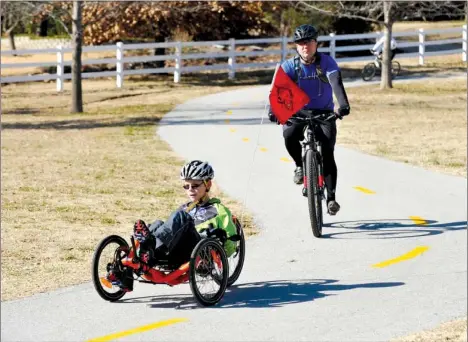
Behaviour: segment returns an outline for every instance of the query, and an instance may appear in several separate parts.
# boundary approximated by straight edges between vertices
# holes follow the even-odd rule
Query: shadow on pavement
[[[325,223],[323,231],[322,238],[361,239],[383,239],[410,238],[441,234],[450,231],[467,230],[467,221],[446,222],[444,223],[433,220],[425,220],[425,224],[418,224],[409,219],[382,219],[380,220],[366,220],[348,221],[329,223]],[[342,229],[345,231],[330,233],[326,232],[326,227]]]
[[[338,280],[330,279],[314,279],[312,280],[280,280],[260,282],[245,283],[231,286],[226,292],[222,300],[213,308],[217,309],[224,308],[261,308],[280,307],[291,304],[308,302],[329,296],[337,295],[341,291],[351,290],[361,288],[375,289],[379,288],[401,286],[406,283],[400,282],[381,282],[350,284],[339,284]],[[131,298],[119,301],[116,303],[145,303],[152,308],[173,308],[181,310],[196,309],[203,308],[195,302],[193,295],[185,295],[166,296],[154,296]]]

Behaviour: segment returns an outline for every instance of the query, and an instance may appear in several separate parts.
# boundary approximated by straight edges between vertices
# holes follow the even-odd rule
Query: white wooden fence
[[[183,73],[190,73],[211,70],[227,70],[229,79],[234,79],[236,70],[252,68],[274,68],[278,62],[283,61],[296,51],[287,45],[293,41],[287,36],[278,38],[213,41],[128,44],[118,43],[114,45],[92,46],[84,46],[82,52],[115,51],[115,58],[85,59],[82,65],[103,64],[115,64],[115,71],[91,72],[82,72],[82,78],[116,77],[116,85],[119,89],[123,86],[125,76],[141,74],[173,73],[175,83],[179,82]],[[392,34],[398,42],[398,48],[418,47],[418,52],[400,54],[399,57],[418,57],[420,66],[424,64],[424,57],[429,56],[455,54],[460,53],[463,61],[467,61],[467,24],[461,27],[446,29],[418,30],[399,32]],[[2,63],[1,68],[41,67],[56,66],[56,74],[49,74],[14,76],[1,76],[1,83],[9,83],[39,81],[55,79],[58,92],[62,91],[65,80],[71,79],[71,74],[64,74],[64,67],[71,64],[71,60],[65,61],[64,54],[73,50],[59,46],[57,48],[28,50],[2,51],[0,55],[24,55],[56,53],[56,61],[48,62],[22,63]],[[335,58],[338,64],[344,62],[374,60],[372,55],[356,57],[336,58],[336,52],[353,51],[369,51],[375,44],[369,44],[342,46],[336,46],[336,42],[342,40],[369,39],[377,39],[381,37],[381,33],[354,34],[346,35],[334,35],[333,33],[327,36],[319,36],[319,42],[329,41],[328,47],[319,49],[319,51],[328,53]],[[125,63],[146,62],[163,60],[174,60],[174,67],[150,68],[135,70],[125,70]],[[126,50],[152,49],[156,48],[173,48],[174,53],[158,56],[151,55],[139,56],[125,56]],[[199,66],[184,66],[182,61],[190,59],[207,59],[228,57],[228,62]],[[224,46],[227,51],[183,54],[182,49],[186,47],[200,47],[203,46]],[[272,55],[276,60],[270,62],[256,63],[236,63],[236,56],[265,56]],[[251,44],[280,44],[281,49],[257,49],[261,51],[236,51],[236,47]],[[432,45],[442,46],[448,44],[462,44],[462,48],[427,52],[426,47]],[[454,34],[459,33],[461,38],[427,41],[426,35],[445,34]],[[408,41],[402,40],[401,37],[414,37],[418,40]]]

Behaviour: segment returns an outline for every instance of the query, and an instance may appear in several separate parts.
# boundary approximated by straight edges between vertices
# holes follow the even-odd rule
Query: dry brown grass
[[[467,317],[449,322],[442,324],[438,327],[433,329],[421,332],[393,340],[393,342],[450,342],[467,342]]]
[[[224,90],[218,86],[207,87],[182,85],[173,91],[162,83],[136,83],[122,91],[114,90],[112,81],[84,81],[86,113],[81,115],[66,114],[70,97],[68,91],[61,95],[54,94],[53,85],[40,83],[12,85],[2,88],[2,236],[2,300],[8,300],[90,280],[90,263],[94,248],[105,235],[116,233],[128,237],[134,222],[138,217],[150,221],[165,217],[186,199],[177,176],[183,160],[170,150],[169,146],[155,135],[155,128],[160,118],[176,104],[191,98]],[[240,215],[241,204],[229,199],[218,190],[215,194],[221,196],[234,212]],[[246,213],[244,223],[249,234],[254,232],[251,216]]]
[[[410,31],[416,31],[421,28],[425,30],[458,28],[461,28],[467,22],[456,20],[452,21],[428,22],[420,21],[402,22],[398,22],[393,25],[393,32]],[[426,34],[426,41],[436,40],[451,39],[462,38],[462,33],[461,31],[458,33],[446,33]],[[419,39],[417,35],[409,37],[400,37],[396,40],[413,41],[418,41]]]
[[[338,137],[338,143],[344,146],[361,150],[368,153],[407,163],[414,164],[434,170],[466,177],[467,149],[466,115],[467,111],[467,90],[466,79],[441,80],[427,80],[405,84],[395,82],[394,89],[385,91],[378,90],[375,86],[370,86],[355,88],[349,88],[348,94],[352,108],[352,114],[340,123],[340,131]]]

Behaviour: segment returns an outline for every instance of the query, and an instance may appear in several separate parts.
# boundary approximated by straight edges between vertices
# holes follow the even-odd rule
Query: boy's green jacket
[[[194,219],[196,228],[199,232],[204,229],[208,229],[210,222],[215,227],[221,228],[226,231],[228,238],[238,233],[232,218],[232,214],[228,208],[222,204],[218,198],[212,198],[200,206],[198,205],[188,212]],[[228,257],[232,255],[235,252],[236,246],[235,242],[227,240],[225,244],[225,250]],[[183,205],[180,209],[186,210],[189,203]]]

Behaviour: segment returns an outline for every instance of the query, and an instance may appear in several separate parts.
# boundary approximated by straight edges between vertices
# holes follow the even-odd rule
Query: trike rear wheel
[[[229,266],[224,248],[215,240],[210,238],[201,240],[196,246],[192,252],[189,267],[190,286],[193,294],[198,303],[204,306],[211,306],[217,304],[222,298],[226,290],[229,276]],[[205,284],[207,287],[213,289],[212,293],[204,294]],[[211,285],[208,284],[211,277]]]
[[[110,301],[115,301],[120,299],[124,296],[126,292],[113,285],[105,278],[105,274],[100,272],[102,264],[100,264],[101,258],[103,255],[103,251],[110,245],[114,244],[117,246],[110,249],[112,253],[107,256],[105,262],[107,264],[115,262],[114,257],[118,248],[129,248],[128,243],[121,237],[114,234],[103,239],[98,245],[94,253],[92,263],[92,278],[94,286],[99,295],[105,300]],[[116,292],[111,292],[113,290]]]
[[[228,258],[229,266],[229,277],[227,285],[228,287],[232,285],[236,282],[240,275],[242,270],[245,258],[245,238],[242,226],[237,219],[235,221],[237,230],[237,234],[240,236],[240,240],[236,242],[236,252]],[[231,267],[231,259],[235,264],[235,260],[237,260],[235,267]]]

